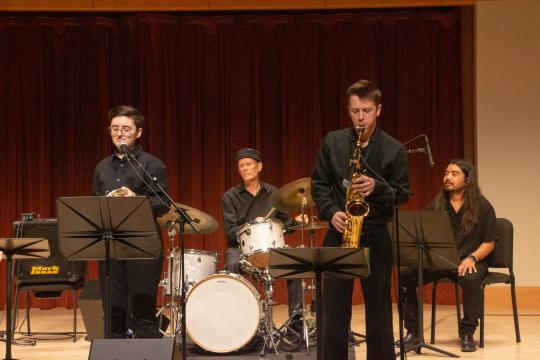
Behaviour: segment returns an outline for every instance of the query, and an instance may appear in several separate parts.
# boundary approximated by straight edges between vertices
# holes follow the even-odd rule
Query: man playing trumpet
[[[162,161],[146,152],[135,142],[142,136],[144,117],[137,109],[131,106],[124,105],[113,108],[107,113],[110,123],[108,130],[116,150],[113,154],[102,160],[95,168],[93,184],[93,195],[98,196],[147,196],[151,204],[154,216],[158,217],[168,212],[169,206],[158,197],[135,172],[128,162],[126,151],[136,158],[141,165],[153,176],[165,191],[167,187],[166,174],[166,168]],[[132,330],[135,338],[157,338],[161,337],[155,315],[156,298],[162,265],[162,259],[131,260],[110,260],[111,332],[111,338],[126,338],[128,327]],[[102,286],[102,295],[105,281],[105,264],[102,260],[99,265],[100,279]]]

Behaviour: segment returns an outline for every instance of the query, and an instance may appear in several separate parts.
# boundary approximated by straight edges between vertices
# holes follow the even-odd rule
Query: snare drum
[[[212,275],[199,282],[191,288],[187,295],[186,314],[186,325],[187,333],[194,343],[206,350],[217,353],[225,353],[238,350],[245,346],[255,335],[259,327],[262,310],[260,296],[254,287],[246,280],[239,275],[221,271],[219,274]]]
[[[218,253],[209,251],[190,249],[185,249],[184,254],[185,263],[184,267],[186,275],[184,279],[187,290],[204,278],[208,276],[216,273],[216,265],[218,257]],[[178,250],[169,255],[173,257],[172,278],[172,286],[168,284],[168,278],[165,282],[165,295],[172,296],[170,295],[180,296],[181,262],[180,255],[180,250]],[[174,293],[171,295],[171,289],[174,289]]]
[[[285,247],[285,243],[283,234],[284,230],[283,224],[277,219],[271,219],[265,218],[248,222],[241,227],[237,233],[237,237],[239,242],[242,253],[251,264],[257,267],[267,267],[269,263],[269,249],[274,248],[280,248]]]

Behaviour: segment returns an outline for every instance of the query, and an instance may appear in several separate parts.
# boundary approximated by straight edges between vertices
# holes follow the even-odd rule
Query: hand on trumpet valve
[[[129,188],[124,186],[123,186],[122,187],[111,191],[106,194],[107,197],[132,197],[137,195]]]

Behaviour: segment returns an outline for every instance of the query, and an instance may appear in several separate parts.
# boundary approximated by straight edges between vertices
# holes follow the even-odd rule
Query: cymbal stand
[[[293,339],[292,345],[286,344],[282,347],[286,346],[289,348],[296,350],[301,345],[302,341],[305,342],[306,348],[306,354],[310,355],[310,335],[313,335],[316,330],[314,328],[311,332],[307,323],[307,316],[309,312],[306,308],[305,298],[307,291],[314,289],[313,280],[311,280],[311,285],[306,285],[306,280],[301,279],[302,297],[301,307],[295,309],[290,317],[282,325],[279,329],[280,334],[284,327],[288,333],[292,333],[295,338],[301,338],[300,342],[297,345]],[[307,198],[305,197],[303,189],[300,189],[300,193],[302,198],[301,207],[302,222],[301,223],[301,248],[305,247],[304,242],[305,222],[304,224],[305,209],[307,205]],[[291,324],[296,315],[301,314],[302,322],[302,334],[299,334],[296,330],[291,327]],[[314,230],[310,230],[311,234],[310,246],[313,247],[313,242]],[[313,209],[309,212],[311,213],[310,222],[314,222]],[[283,341],[287,341],[287,339],[283,339]]]
[[[309,355],[309,330],[307,324],[307,313],[305,301],[306,289],[308,288],[304,279],[301,280],[302,294],[302,307],[303,308],[299,309],[302,315],[302,327],[303,339],[306,345],[306,354]],[[307,205],[307,199],[304,194],[305,192],[303,188],[300,191],[302,197],[301,208],[302,221],[301,222],[301,245],[300,247],[304,248],[304,241],[305,223],[304,221],[305,209]],[[311,237],[311,247],[313,247],[313,240]]]
[[[159,317],[159,327],[161,332],[162,318],[161,316],[166,308],[170,308],[170,319],[171,337],[175,338],[179,343],[180,339],[177,339],[177,335],[181,329],[181,313],[179,308],[179,304],[176,303],[176,296],[180,294],[179,284],[176,284],[176,281],[174,271],[174,255],[178,248],[174,246],[175,238],[177,233],[175,227],[175,222],[169,221],[167,223],[167,230],[169,241],[169,252],[167,258],[168,267],[165,275],[165,279],[159,284],[166,290],[168,286],[170,293],[170,301],[165,304],[165,296],[163,291],[162,294],[162,308],[156,313],[156,317]]]
[[[315,331],[320,331],[315,327],[310,333],[308,328],[307,323],[306,315],[308,314],[308,310],[306,309],[305,300],[305,295],[307,291],[311,290],[313,295],[313,290],[315,290],[314,280],[312,278],[310,281],[311,284],[306,286],[304,278],[302,279],[303,299],[302,297],[303,315],[303,332],[304,340],[306,344],[306,354],[308,355],[310,354],[309,349],[309,336],[314,335]],[[314,246],[315,228],[310,231],[310,247],[313,248]],[[315,218],[313,215],[313,209],[311,209],[311,213],[310,222],[314,222]],[[316,304],[316,306],[320,306],[320,304]],[[315,317],[318,315],[315,313]],[[312,314],[314,312],[309,312]]]

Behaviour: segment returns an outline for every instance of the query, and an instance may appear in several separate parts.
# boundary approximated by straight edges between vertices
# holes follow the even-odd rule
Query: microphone
[[[129,154],[129,150],[127,144],[124,142],[123,142],[119,144],[118,148],[120,152],[120,153],[125,154]]]
[[[428,158],[429,165],[432,167],[434,167],[435,163],[433,158],[430,146],[429,141],[427,136],[424,136],[426,144],[426,148],[425,148]]]

